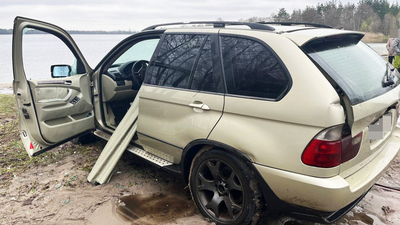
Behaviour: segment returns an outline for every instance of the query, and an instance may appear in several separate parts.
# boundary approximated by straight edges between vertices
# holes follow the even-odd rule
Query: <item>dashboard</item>
[[[138,61],[129,61],[122,64],[113,64],[102,76],[102,84],[103,102],[109,102],[116,101],[126,99],[132,99],[136,96],[137,90],[132,89],[133,84],[132,80],[133,76],[132,66]]]
[[[121,64],[114,64],[108,69],[106,74],[110,76],[112,79],[116,81],[121,80],[132,80],[132,76],[133,76],[132,72],[132,68],[136,61],[128,61],[128,62]]]

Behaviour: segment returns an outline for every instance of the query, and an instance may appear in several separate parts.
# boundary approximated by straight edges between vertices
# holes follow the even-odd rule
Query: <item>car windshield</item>
[[[388,63],[378,54],[355,36],[336,36],[317,40],[310,43],[302,48],[343,90],[349,98],[352,106],[376,97],[385,93],[392,89],[398,85],[398,73],[389,69]],[[387,79],[392,80],[394,84],[389,86],[388,85]]]
[[[141,41],[137,43],[132,46],[118,58],[116,60],[113,64],[112,67],[118,66],[130,61],[146,60],[149,61],[159,41],[159,38],[155,38],[157,39],[152,39]]]

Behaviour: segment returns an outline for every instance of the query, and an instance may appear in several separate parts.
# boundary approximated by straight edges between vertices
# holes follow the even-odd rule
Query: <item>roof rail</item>
[[[276,30],[272,27],[265,24],[259,23],[242,22],[228,21],[192,21],[194,22],[190,22],[186,23],[182,22],[169,23],[153,25],[142,30],[144,31],[157,29],[155,28],[165,26],[180,25],[184,25],[203,24],[212,24],[214,28],[223,28],[227,25],[242,25],[247,26],[252,29],[263,30],[273,31]]]
[[[277,25],[286,26],[299,25],[303,25],[312,27],[325,28],[329,28],[333,29],[333,27],[328,25],[314,23],[300,22],[270,22],[262,21],[264,22],[259,22],[257,23],[264,24]]]

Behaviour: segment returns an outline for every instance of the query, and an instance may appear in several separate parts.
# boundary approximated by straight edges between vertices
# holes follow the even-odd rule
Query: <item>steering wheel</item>
[[[138,88],[140,87],[143,82],[145,74],[146,71],[149,63],[149,61],[145,60],[137,60],[133,65],[131,71],[132,71],[132,75],[133,81]]]

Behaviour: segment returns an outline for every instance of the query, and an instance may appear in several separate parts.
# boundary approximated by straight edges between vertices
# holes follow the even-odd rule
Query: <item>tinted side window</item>
[[[222,83],[220,73],[214,73],[213,64],[211,44],[210,37],[208,37],[200,53],[195,71],[194,72],[193,77],[191,83],[191,89],[196,90],[207,91],[212,92],[216,92],[218,91],[223,92],[222,88]]]
[[[235,37],[221,37],[222,45],[224,67],[228,89],[228,93],[250,96],[276,99],[285,91],[289,84],[289,79],[281,65],[272,53],[263,45],[253,40]]]
[[[163,86],[185,88],[189,88],[189,78],[195,61],[199,51],[207,35],[166,35],[160,49],[155,61],[151,63],[148,75],[147,73],[145,83]]]

